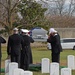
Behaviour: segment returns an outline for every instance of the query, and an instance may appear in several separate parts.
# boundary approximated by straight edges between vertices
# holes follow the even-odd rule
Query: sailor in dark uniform
[[[0,35],[0,74],[1,72],[1,59],[2,55],[1,50],[1,45],[2,43],[6,43],[6,40],[2,37]]]
[[[47,42],[51,43],[51,47],[52,55],[52,62],[55,62],[60,63],[60,53],[62,50],[61,44],[60,41],[60,37],[56,30],[54,28],[50,28],[50,34],[47,40]]]
[[[29,52],[29,61],[30,59],[29,64],[33,64],[33,59],[31,47],[31,44],[29,44],[29,49],[30,47]],[[30,43],[34,43],[34,42],[33,38],[29,36],[30,40]]]
[[[28,32],[30,31],[23,29],[20,31],[22,31],[21,36],[23,37],[24,41],[24,48],[21,53],[21,68],[25,70],[28,70],[29,68],[30,61],[32,64],[32,55],[31,51],[30,42],[34,42],[34,40],[30,41],[31,38],[28,36]],[[30,56],[31,56],[31,57],[30,58]]]
[[[12,62],[17,62],[20,68],[20,59],[21,53],[21,49],[23,49],[23,41],[22,37],[18,34],[18,29],[16,28],[14,28],[13,31],[14,32],[13,35],[9,36],[8,40],[7,49],[8,58],[10,55],[11,61]]]

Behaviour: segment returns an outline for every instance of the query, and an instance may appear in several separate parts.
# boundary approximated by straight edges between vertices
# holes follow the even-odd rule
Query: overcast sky
[[[66,3],[69,3],[70,0],[66,0]],[[41,0],[37,0],[35,1],[39,1]],[[42,0],[45,1],[47,0]],[[51,0],[51,1],[52,1],[53,0]]]
[[[66,0],[66,3],[69,3],[70,1],[71,0]]]

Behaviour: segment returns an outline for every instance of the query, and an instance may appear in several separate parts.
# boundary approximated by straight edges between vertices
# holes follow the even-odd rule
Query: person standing
[[[47,42],[51,43],[51,47],[52,55],[51,53],[52,58],[52,62],[55,62],[60,63],[60,53],[62,50],[61,44],[60,41],[60,36],[57,31],[53,28],[50,28],[50,31],[49,36],[47,40]]]
[[[18,29],[16,28],[13,29],[13,34],[9,36],[8,40],[7,49],[8,59],[10,55],[11,62],[17,62],[19,67],[20,67],[20,59],[21,53],[21,49],[23,49],[23,41],[22,37],[18,34]]]
[[[33,38],[29,36],[30,40],[29,47],[29,61],[30,59],[29,64],[33,64],[33,60],[31,47],[30,43],[34,43],[34,42]]]
[[[24,43],[24,48],[21,53],[21,68],[25,70],[28,70],[29,68],[29,64],[32,63],[32,55],[31,51],[30,42],[34,42],[30,37],[29,35],[28,37],[28,32],[30,32],[24,29],[22,29],[21,32],[21,36],[23,37]]]
[[[0,74],[1,72],[1,59],[2,55],[1,50],[1,44],[6,43],[6,40],[2,37],[0,35]]]

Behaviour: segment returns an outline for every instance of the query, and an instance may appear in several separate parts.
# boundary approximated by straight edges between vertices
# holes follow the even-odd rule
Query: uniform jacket
[[[32,37],[30,37],[30,43],[34,43],[34,41]]]
[[[23,49],[23,41],[22,37],[18,34],[14,34],[10,36],[9,36],[8,40],[7,51],[8,55],[12,54],[12,55],[16,54],[14,55],[19,55],[21,52],[22,47]]]
[[[59,53],[63,50],[62,49],[60,41],[60,37],[58,33],[57,35],[51,36],[51,37],[47,39],[47,42],[51,43],[51,47],[52,53]]]
[[[0,58],[2,54],[1,53],[1,45],[2,43],[6,43],[6,40],[2,37],[0,35]]]

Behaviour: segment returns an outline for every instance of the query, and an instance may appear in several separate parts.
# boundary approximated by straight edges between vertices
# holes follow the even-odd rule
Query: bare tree
[[[65,1],[66,0],[56,0],[58,1],[54,1],[56,5],[56,10],[57,10],[59,15],[62,16],[63,14],[64,7]]]
[[[46,1],[40,0],[46,4],[48,4],[48,9],[49,7],[48,12],[48,14],[58,15],[63,16],[61,15],[65,12],[64,11],[65,0],[48,0]]]
[[[68,15],[70,16],[74,16],[75,14],[75,0],[70,0],[69,4]]]
[[[41,0],[42,2],[47,4],[49,5],[49,9],[47,14],[46,17],[50,22],[52,26],[50,27],[61,27],[59,28],[63,27],[61,28],[70,27],[75,27],[75,20],[74,22],[75,18],[75,0],[68,0],[70,1],[66,0],[47,0],[47,2],[45,1],[43,2],[43,0]],[[50,15],[50,16],[49,17],[49,15]]]
[[[51,15],[55,15],[56,17],[56,15],[63,16],[65,15],[70,16],[74,16],[75,14],[75,0],[69,0],[70,1],[67,0],[41,0],[44,4],[45,5],[47,6],[48,10],[46,14],[49,15],[47,14]],[[66,2],[68,1],[68,3]]]
[[[10,36],[10,32],[11,33],[13,32],[11,31],[13,27],[13,22],[17,20],[15,19],[16,17],[16,13],[15,15],[16,11],[16,8],[17,6],[20,2],[20,0],[0,0],[0,10],[1,8],[0,13],[0,25],[2,25],[7,31]]]

